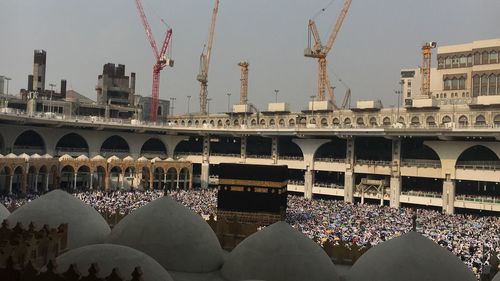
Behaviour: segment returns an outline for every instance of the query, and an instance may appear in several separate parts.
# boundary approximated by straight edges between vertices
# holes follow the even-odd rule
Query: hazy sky
[[[59,84],[61,78],[67,79],[69,87],[95,100],[95,86],[103,65],[108,62],[125,64],[127,76],[131,71],[137,73],[137,93],[150,96],[153,57],[133,0],[0,0],[0,75],[11,77],[9,91],[13,93],[27,86],[27,77],[32,71],[33,49],[47,50],[47,83]],[[418,66],[421,60],[420,45],[427,41],[436,41],[441,45],[464,43],[483,39],[500,38],[500,0],[354,0],[335,44],[328,57],[330,77],[334,85],[338,85],[337,100],[342,99],[345,89],[337,83],[338,76],[352,88],[353,101],[361,99],[381,99],[386,107],[394,103],[400,68]],[[274,89],[279,89],[279,99],[289,101],[295,111],[304,108],[310,96],[316,92],[317,61],[302,56],[307,43],[307,20],[332,0],[221,0],[209,76],[210,112],[227,110],[227,92],[232,93],[231,102],[239,100],[240,71],[237,63],[243,59],[250,62],[249,87],[249,100],[264,110],[267,103],[274,100]],[[191,94],[191,111],[198,111],[199,83],[195,80],[199,67],[199,57],[206,39],[214,0],[142,0],[158,42],[163,38],[164,26],[160,21],[162,17],[173,29],[173,56],[176,66],[162,71],[160,98],[176,97],[175,112],[186,111],[187,96]],[[324,43],[344,1],[335,0],[327,10],[316,19]]]

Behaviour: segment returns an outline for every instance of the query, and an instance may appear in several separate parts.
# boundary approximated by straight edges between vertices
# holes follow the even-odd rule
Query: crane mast
[[[159,93],[160,77],[160,73],[167,65],[171,67],[173,66],[173,60],[166,57],[166,55],[171,38],[172,34],[172,29],[168,28],[165,34],[161,50],[159,51],[151,29],[144,11],[142,4],[140,0],[135,0],[136,6],[144,28],[149,42],[152,49],[155,60],[155,64],[153,66],[153,76],[151,101],[150,116],[150,122],[157,122],[158,105]]]
[[[238,66],[240,66],[241,75],[240,82],[240,105],[244,105],[248,104],[248,79],[249,67],[249,63],[245,61],[243,61],[238,63]]]
[[[203,115],[207,113],[208,79],[208,73],[211,56],[211,52],[212,48],[216,22],[218,11],[219,4],[219,0],[215,0],[215,3],[212,15],[207,46],[205,48],[200,56],[200,71],[198,75],[196,80],[200,82],[200,111]]]
[[[438,43],[434,42],[429,42],[422,45],[422,56],[423,58],[421,70],[422,81],[421,90],[421,95],[425,96],[430,97],[431,94],[430,89],[430,71],[431,67],[432,49],[436,48]]]
[[[332,48],[353,0],[346,0],[334,26],[332,27],[332,31],[325,46],[322,45],[315,21],[311,19],[308,23],[308,35],[309,33],[308,46],[304,52],[304,56],[318,59],[318,69],[317,92],[317,101],[324,101],[326,92],[328,91],[329,97],[335,108],[339,108],[336,104],[333,89],[328,75],[327,66],[327,61],[326,57]],[[311,46],[311,36],[315,43]]]

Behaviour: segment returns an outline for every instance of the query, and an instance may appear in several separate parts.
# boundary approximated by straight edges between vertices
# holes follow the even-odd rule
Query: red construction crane
[[[157,120],[158,106],[160,75],[161,70],[168,66],[172,67],[174,61],[170,59],[166,56],[167,51],[172,34],[172,28],[167,28],[163,42],[161,50],[159,51],[150,26],[146,17],[142,4],[140,0],[135,0],[136,6],[138,11],[144,28],[151,47],[153,51],[156,62],[153,66],[153,72],[152,93],[151,98],[150,121],[155,123]]]

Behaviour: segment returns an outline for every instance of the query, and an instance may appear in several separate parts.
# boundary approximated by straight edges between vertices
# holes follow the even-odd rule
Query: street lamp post
[[[228,104],[227,109],[229,113],[230,111],[230,101],[231,93],[227,93],[228,99]]]
[[[12,79],[8,77],[4,77],[4,80],[7,81],[6,86],[6,94],[9,95],[9,81],[12,80]]]
[[[209,116],[210,112],[210,102],[212,99],[211,98],[207,98],[207,116]]]
[[[279,102],[278,101],[278,96],[279,90],[277,89],[274,90],[275,94],[275,103]]]
[[[187,98],[187,112],[189,116],[190,114],[190,103],[191,95],[188,95]]]
[[[311,95],[310,97],[311,99],[311,119],[309,123],[311,123],[311,125],[314,118],[314,101],[316,96],[315,95]]]
[[[171,105],[171,116],[175,115],[174,114],[174,101],[177,99],[173,97],[171,99],[170,97]]]

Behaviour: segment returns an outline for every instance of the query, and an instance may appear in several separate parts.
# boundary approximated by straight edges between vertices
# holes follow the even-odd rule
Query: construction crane
[[[245,61],[243,61],[238,63],[238,66],[240,66],[241,73],[240,84],[240,105],[244,105],[248,104],[248,81],[249,63]]]
[[[197,80],[201,83],[200,94],[200,111],[203,115],[207,113],[207,104],[208,88],[207,90],[208,82],[208,73],[214,36],[216,20],[218,12],[219,0],[215,0],[215,3],[212,15],[210,28],[209,33],[208,42],[205,50],[205,47],[200,57],[200,71],[197,76]]]
[[[328,91],[329,97],[335,109],[339,109],[335,102],[334,93],[327,72],[327,62],[326,58],[332,47],[343,23],[351,4],[352,0],[345,0],[343,7],[329,37],[327,44],[323,47],[314,19],[310,19],[308,25],[308,46],[304,52],[304,57],[318,58],[318,80],[317,84],[318,89],[317,96],[317,101],[324,101],[326,91]],[[311,36],[315,43],[311,46],[312,41]],[[323,11],[327,8],[321,10]]]
[[[159,91],[160,77],[160,72],[167,66],[173,67],[174,61],[167,57],[166,55],[171,38],[172,34],[172,28],[167,28],[161,49],[159,51],[150,26],[146,17],[142,4],[140,0],[135,0],[136,6],[139,14],[148,39],[154,55],[155,60],[155,64],[153,66],[153,72],[152,93],[151,97],[150,120],[152,122],[157,122],[158,106]],[[165,22],[162,20],[163,24]]]
[[[422,54],[423,58],[421,70],[422,81],[421,88],[421,95],[429,97],[431,96],[430,87],[430,73],[431,67],[432,49],[436,48],[438,43],[434,42],[428,42],[422,45]]]

